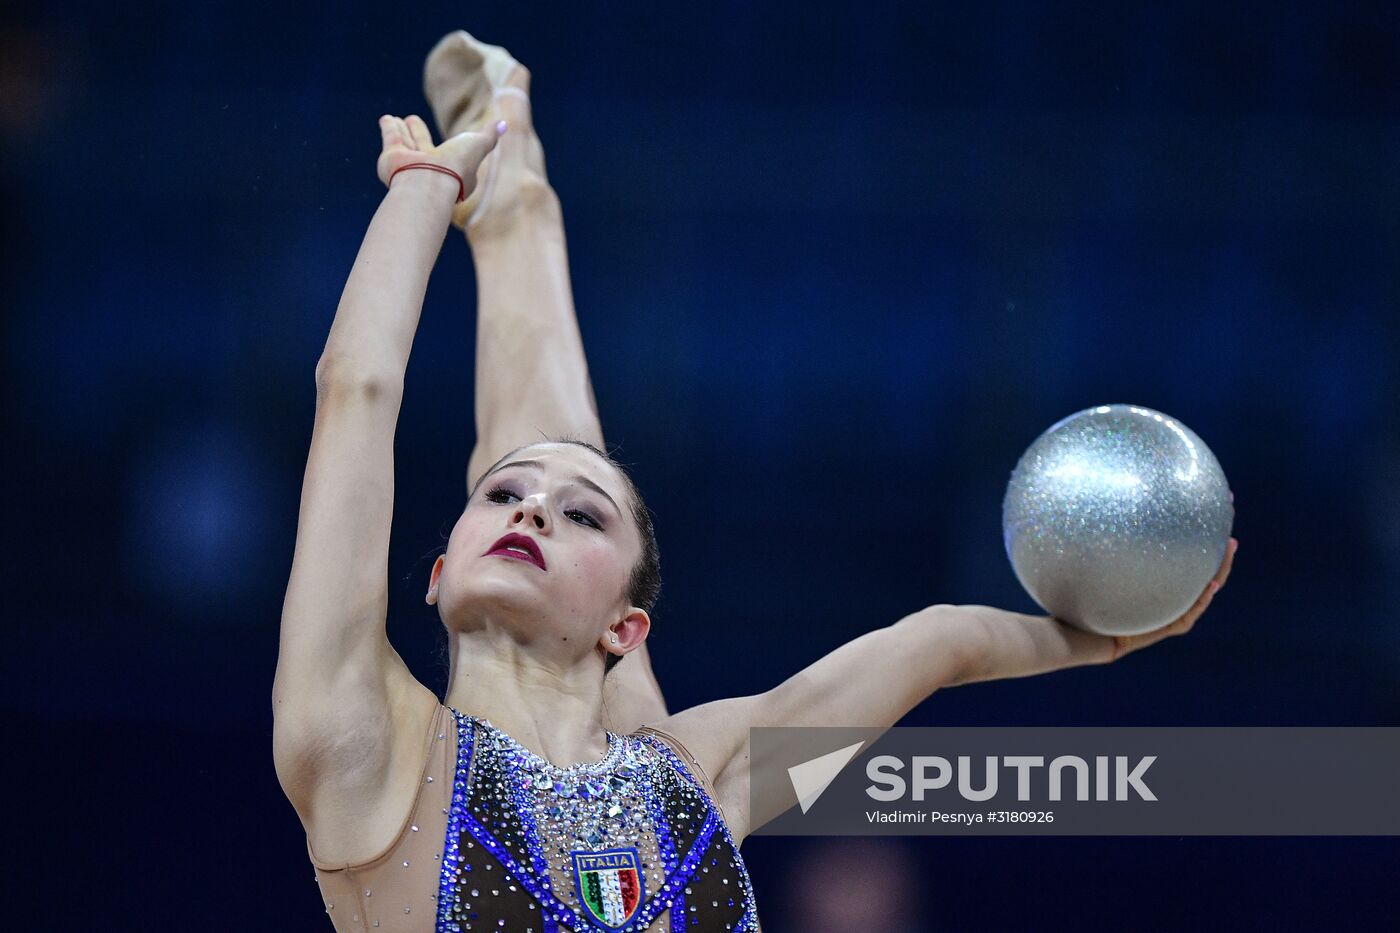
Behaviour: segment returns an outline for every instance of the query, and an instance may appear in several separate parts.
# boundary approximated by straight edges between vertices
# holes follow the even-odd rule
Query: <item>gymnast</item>
[[[739,848],[750,831],[778,814],[749,812],[749,729],[762,726],[890,726],[940,688],[1111,661],[1193,626],[1231,570],[1235,541],[1201,598],[1173,625],[1141,636],[1115,637],[1085,633],[1057,620],[976,605],[934,604],[853,640],[769,690],[669,713],[651,669],[646,642],[660,585],[658,549],[650,515],[628,473],[606,451],[572,299],[560,202],[549,182],[529,100],[530,73],[504,50],[459,31],[442,38],[425,62],[424,83],[443,143],[418,116],[382,116],[378,175],[387,188],[355,259],[315,372],[316,404],[273,688],[274,760],[280,783],[303,824],[325,908],[336,931],[630,931],[707,933],[760,930],[755,897]],[[447,635],[450,669],[442,699],[415,678],[386,638],[387,570],[393,495],[393,448],[404,378],[428,280],[449,225],[464,229],[478,276],[475,444],[467,465],[467,501],[430,573],[426,594]],[[693,661],[720,667],[720,653]]]

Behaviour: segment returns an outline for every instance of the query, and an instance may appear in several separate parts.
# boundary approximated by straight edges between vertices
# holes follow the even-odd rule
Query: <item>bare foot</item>
[[[424,68],[424,90],[443,140],[464,132],[477,131],[499,120],[506,120],[510,129],[480,165],[476,189],[454,209],[453,224],[472,235],[508,214],[525,197],[552,196],[545,171],[543,148],[534,130],[529,97],[530,72],[502,47],[483,43],[460,29],[442,38],[427,56]]]

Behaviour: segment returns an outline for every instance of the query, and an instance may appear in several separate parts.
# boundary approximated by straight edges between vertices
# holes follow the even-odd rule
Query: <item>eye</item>
[[[491,502],[499,504],[508,504],[513,500],[519,500],[520,496],[514,491],[503,485],[494,487],[484,494],[484,498]],[[569,509],[564,512],[565,516],[569,518],[576,523],[602,531],[604,525],[589,512],[578,509]]]
[[[602,531],[602,525],[591,515],[584,511],[576,509],[565,510],[565,515],[569,517],[577,523],[586,525]]]

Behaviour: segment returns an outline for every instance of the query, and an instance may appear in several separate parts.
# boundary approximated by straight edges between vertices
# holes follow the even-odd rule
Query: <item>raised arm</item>
[[[440,250],[460,184],[455,179],[433,170],[393,171],[412,162],[426,162],[450,168],[471,183],[478,163],[495,143],[496,134],[458,138],[434,148],[421,120],[383,117],[379,176],[390,188],[375,213],[351,271],[316,371],[316,413],[303,486],[296,543],[282,614],[278,662],[273,686],[274,758],[279,778],[323,857],[364,848],[354,833],[369,822],[395,756],[416,760],[421,734],[397,727],[423,709],[432,695],[416,682],[386,639],[387,561],[393,494],[393,441],[407,362],[431,268]]]
[[[477,281],[477,332],[474,400],[477,439],[466,469],[468,491],[492,464],[517,446],[565,435],[606,449],[573,300],[561,203],[547,178],[543,149],[532,120],[529,71],[500,46],[485,44],[459,30],[441,39],[425,62],[424,86],[441,132],[446,136],[505,118],[512,129],[482,166],[478,193],[454,213],[454,223],[464,228],[472,251]],[[666,706],[644,645],[621,661],[605,682],[608,729],[623,733],[666,715]]]
[[[1132,637],[1098,635],[1078,630],[1052,617],[1021,614],[979,605],[935,605],[847,643],[765,694],[717,701],[674,715],[657,726],[679,738],[713,778],[732,830],[741,835],[779,814],[749,814],[748,781],[750,769],[749,728],[773,726],[849,726],[887,728],[940,688],[988,680],[1016,678],[1077,666],[1108,663],[1165,638],[1188,632],[1229,576],[1237,543],[1233,539],[1217,574],[1190,609],[1173,623],[1156,631]]]

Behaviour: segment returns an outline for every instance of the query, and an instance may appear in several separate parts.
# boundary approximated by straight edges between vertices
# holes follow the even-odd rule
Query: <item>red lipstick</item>
[[[537,566],[542,570],[547,570],[540,548],[534,539],[517,533],[510,533],[498,540],[483,556],[495,555],[529,562]]]

